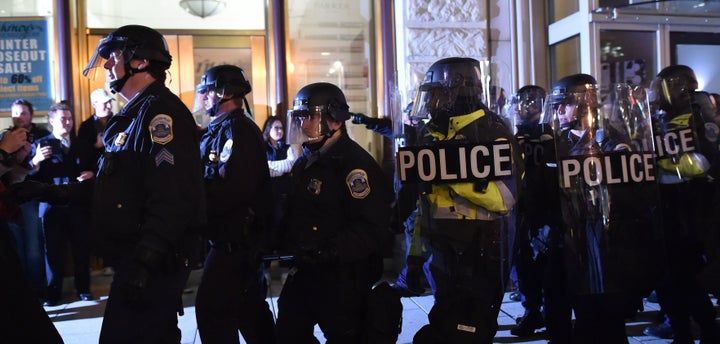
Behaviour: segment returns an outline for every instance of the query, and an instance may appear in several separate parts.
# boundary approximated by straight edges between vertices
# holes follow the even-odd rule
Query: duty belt
[[[208,240],[209,243],[212,248],[223,251],[227,253],[230,253],[235,252],[239,250],[240,246],[238,243],[225,241],[220,241]]]

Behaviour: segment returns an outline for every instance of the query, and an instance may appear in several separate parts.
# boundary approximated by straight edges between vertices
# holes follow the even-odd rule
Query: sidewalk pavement
[[[112,277],[98,273],[92,275],[92,292],[99,299],[94,301],[75,301],[74,296],[68,292],[60,305],[45,308],[64,340],[66,344],[93,344],[98,342],[103,313]],[[418,329],[427,323],[427,315],[433,304],[432,294],[418,297],[403,298],[403,320],[402,331],[397,342],[399,344],[412,344],[412,337]],[[524,312],[520,302],[509,301],[507,292],[498,318],[499,328],[494,343],[524,343],[543,344],[547,343],[541,332],[531,337],[521,338],[510,335],[510,329],[515,325],[517,317],[522,316]],[[203,270],[194,270],[191,274],[187,289],[183,299],[185,306],[185,315],[179,318],[179,326],[182,332],[182,344],[197,344],[201,343],[197,329],[194,304],[196,290]],[[627,323],[627,331],[630,344],[667,344],[671,341],[642,335],[643,329],[659,320],[658,304],[645,302],[643,311]],[[277,299],[281,286],[280,279],[272,278],[269,301],[275,315],[277,310]],[[72,290],[72,279],[66,281],[64,291]],[[326,341],[316,326],[316,335],[322,344]]]

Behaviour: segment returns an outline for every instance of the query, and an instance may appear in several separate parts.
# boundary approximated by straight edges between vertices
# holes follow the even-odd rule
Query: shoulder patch
[[[357,169],[350,171],[346,178],[346,183],[350,191],[351,197],[358,199],[363,199],[370,193],[371,189],[370,187],[367,173],[361,169]]]
[[[712,122],[707,122],[704,124],[705,130],[705,136],[707,140],[711,142],[715,142],[717,141],[720,134],[720,129],[716,123]]]
[[[220,154],[219,161],[225,163],[229,160],[231,154],[232,154],[233,141],[232,139],[228,139],[225,143]]]
[[[172,127],[173,123],[172,119],[169,115],[165,114],[158,114],[151,120],[149,125],[149,129],[151,136],[152,141],[159,144],[165,145],[173,140],[173,134]]]

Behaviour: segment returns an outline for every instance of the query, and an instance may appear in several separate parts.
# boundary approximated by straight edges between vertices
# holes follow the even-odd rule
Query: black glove
[[[336,263],[338,260],[337,250],[328,246],[316,248],[301,248],[300,253],[296,257],[296,259],[299,259],[299,263],[303,265],[324,265]]]
[[[366,121],[369,117],[361,113],[353,113],[351,116],[351,120],[353,124],[365,124],[365,119]]]
[[[123,287],[126,295],[126,301],[131,308],[138,309],[147,308],[152,301],[149,290],[149,283],[151,283],[153,275],[163,272],[167,262],[167,253],[156,250],[141,244],[136,250],[133,260],[129,266],[128,277]]]
[[[144,309],[150,306],[151,300],[148,290],[148,284],[151,278],[151,272],[143,264],[134,261],[129,268],[128,277],[124,286],[124,290],[127,304],[130,308],[137,309]]]
[[[35,199],[41,202],[46,202],[55,205],[61,205],[69,203],[70,199],[70,188],[66,185],[58,185],[48,184],[32,180],[27,180],[10,185],[5,192],[5,196],[8,201],[17,204],[21,204],[31,200]]]
[[[352,119],[352,123],[357,124],[365,124],[368,129],[370,129],[374,127],[376,127],[379,122],[378,118],[373,118],[361,113],[354,113],[351,115]]]

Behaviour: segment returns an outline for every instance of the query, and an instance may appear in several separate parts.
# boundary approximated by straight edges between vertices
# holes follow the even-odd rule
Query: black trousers
[[[47,273],[48,285],[46,293],[47,299],[57,301],[61,299],[63,280],[65,275],[66,255],[66,250],[69,244],[72,256],[75,288],[77,293],[90,293],[90,254],[91,250],[90,233],[90,209],[86,207],[66,206],[51,206],[45,203],[41,203],[41,213],[43,213],[41,220],[46,242]]]
[[[318,324],[326,339],[326,344],[367,344],[366,333],[368,325],[367,316],[368,301],[371,285],[363,286],[363,283],[356,283],[350,267],[328,266],[321,267],[293,268],[287,278],[278,301],[279,312],[277,322],[278,344],[309,344],[320,343],[314,335],[314,326]]]
[[[104,314],[99,343],[104,344],[138,343],[147,344],[171,343],[176,344],[181,341],[181,332],[177,325],[178,321],[177,316],[182,310],[182,294],[189,276],[189,270],[182,262],[178,261],[176,267],[173,271],[157,273],[150,278],[147,285],[147,304],[139,306],[129,303],[125,286],[127,282],[132,264],[130,254],[126,256],[113,258],[115,272]]]
[[[243,252],[237,250],[230,252],[228,250],[212,248],[206,259],[202,279],[198,289],[196,301],[196,318],[201,339],[203,343],[239,343],[238,330],[248,344],[275,344],[273,315],[266,300],[267,286],[262,263],[258,261],[249,261]]]
[[[9,296],[4,300],[3,311],[7,313],[3,316],[3,320],[0,324],[0,331],[3,337],[3,341],[10,343],[46,343],[50,344],[63,343],[63,341],[28,282],[19,258],[11,243],[11,235],[5,222],[0,227],[0,266],[3,272],[3,281],[0,285],[0,294]]]

